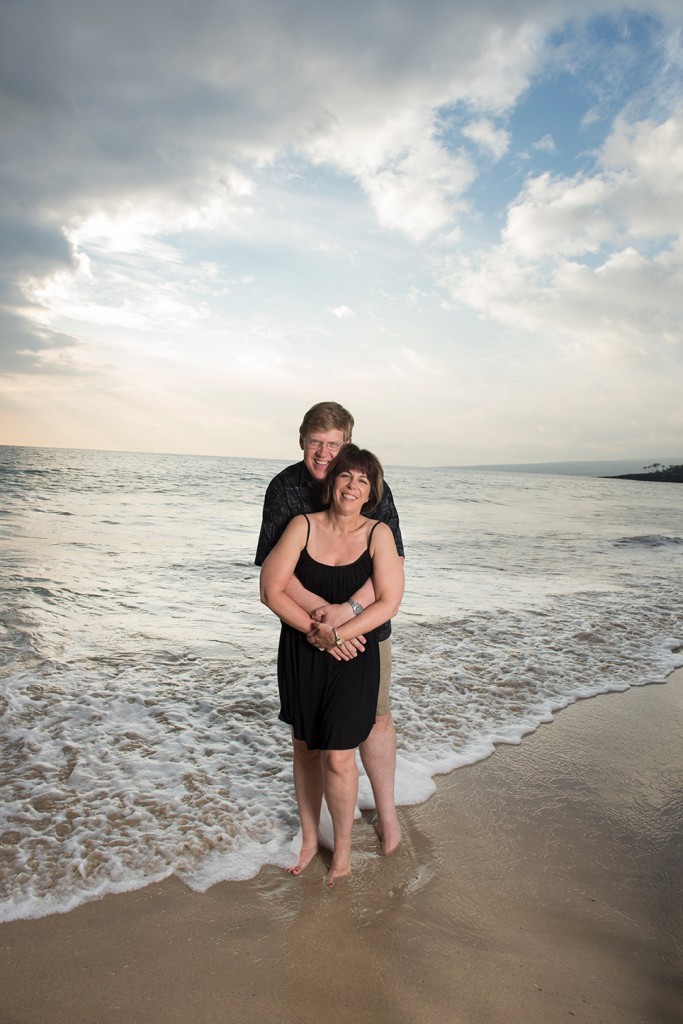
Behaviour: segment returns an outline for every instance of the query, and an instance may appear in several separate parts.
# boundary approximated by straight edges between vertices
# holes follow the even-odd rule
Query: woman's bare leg
[[[358,772],[354,750],[322,751],[324,794],[333,824],[334,846],[332,864],[327,877],[327,885],[331,887],[337,879],[350,874],[351,837],[358,792]]]
[[[302,832],[302,845],[297,864],[287,870],[292,874],[297,875],[303,872],[318,851],[318,833],[323,790],[323,776],[320,750],[309,750],[306,743],[293,738],[293,769],[295,790]]]

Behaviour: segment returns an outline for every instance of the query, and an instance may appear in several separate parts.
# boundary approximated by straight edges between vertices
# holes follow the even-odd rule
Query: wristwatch
[[[364,608],[357,602],[350,598],[347,603],[349,603],[355,616],[357,616],[361,614]]]

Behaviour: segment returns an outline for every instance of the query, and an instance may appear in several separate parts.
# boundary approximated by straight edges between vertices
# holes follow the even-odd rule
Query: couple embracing
[[[391,853],[400,843],[400,830],[394,801],[395,733],[389,707],[391,660],[390,620],[398,610],[403,593],[403,551],[398,516],[378,458],[352,444],[353,416],[336,402],[322,402],[308,410],[299,430],[303,461],[279,473],[267,488],[256,560],[261,567],[261,599],[282,622],[278,656],[278,679],[281,707],[279,718],[291,726],[294,757],[294,781],[302,832],[302,845],[297,864],[289,870],[299,875],[316,855],[322,797],[326,800],[333,826],[334,847],[327,885],[350,873],[351,835],[358,790],[357,747],[370,781],[377,811],[377,830],[384,853]]]

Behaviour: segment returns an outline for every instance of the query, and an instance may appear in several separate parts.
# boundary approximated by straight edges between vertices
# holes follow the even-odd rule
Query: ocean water
[[[133,889],[174,874],[199,892],[220,880],[252,877],[265,864],[290,864],[297,827],[286,726],[279,722],[275,665],[279,623],[258,601],[258,569],[252,564],[265,486],[284,462],[238,459],[0,447],[0,642],[0,921],[64,911],[105,893]],[[401,517],[407,556],[405,598],[394,627],[393,710],[399,736],[397,798],[404,805],[429,799],[437,775],[488,756],[499,743],[517,743],[568,703],[608,691],[661,682],[683,662],[683,486],[555,476],[386,467]],[[361,778],[360,808],[372,807],[370,788]]]

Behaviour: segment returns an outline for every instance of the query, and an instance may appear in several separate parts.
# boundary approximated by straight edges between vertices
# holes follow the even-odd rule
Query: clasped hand
[[[337,646],[333,626],[327,622],[323,621],[331,610],[333,606],[324,606],[323,608],[317,609],[312,613],[313,622],[311,630],[307,634],[308,641],[314,646],[325,651],[337,660],[350,660],[365,651],[365,637],[361,633],[356,637],[343,641],[341,646]],[[344,621],[349,621],[347,617]]]

